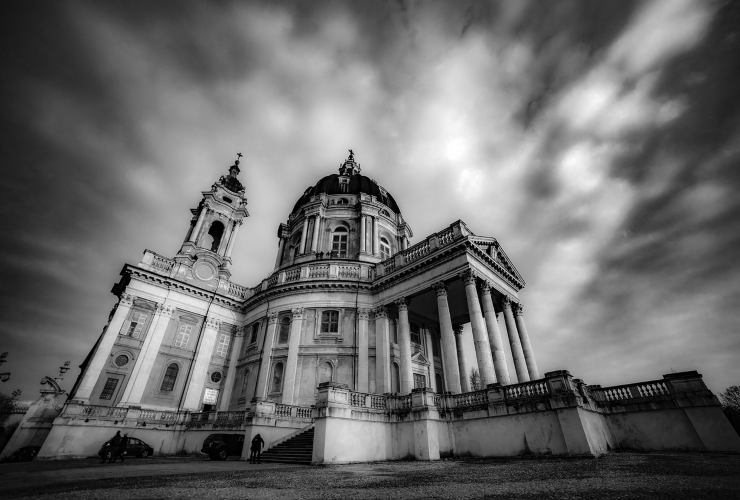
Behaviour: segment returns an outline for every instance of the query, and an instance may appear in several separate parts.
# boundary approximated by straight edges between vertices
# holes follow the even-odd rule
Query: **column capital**
[[[302,319],[304,309],[301,307],[296,307],[298,308],[293,308],[291,311],[293,319]]]
[[[436,292],[437,297],[443,296],[447,297],[447,288],[445,283],[443,282],[438,282],[433,285],[433,287]]]
[[[119,304],[126,306],[128,306],[132,305],[135,298],[133,295],[126,293],[122,293],[120,296],[119,300]]]
[[[484,280],[479,284],[479,288],[482,294],[489,294],[490,296],[492,286],[490,282],[485,280]]]
[[[453,328],[454,334],[457,336],[461,335],[463,333],[464,325],[460,324],[456,325],[454,325]]]
[[[398,307],[399,311],[406,311],[408,310],[408,306],[407,301],[406,299],[402,297],[394,301],[395,305]]]
[[[386,318],[387,316],[387,311],[385,307],[381,306],[376,308],[373,311],[375,318]]]
[[[507,296],[509,295],[506,295],[502,296],[501,301],[503,309],[511,309],[512,307],[512,302],[511,297]]]
[[[518,303],[513,306],[514,313],[518,316],[522,316],[524,313],[524,306],[520,303]]]
[[[465,285],[474,284],[476,283],[476,279],[478,278],[478,274],[474,271],[471,269],[467,269],[460,274],[460,278],[464,281]]]
[[[210,316],[206,318],[206,326],[209,328],[218,329],[220,326],[221,322],[218,318],[211,316]]]
[[[278,319],[278,313],[274,311],[268,314],[268,324],[272,324],[277,323]]]
[[[361,320],[368,320],[369,316],[370,310],[365,308],[358,308],[357,312],[358,314],[358,318]]]

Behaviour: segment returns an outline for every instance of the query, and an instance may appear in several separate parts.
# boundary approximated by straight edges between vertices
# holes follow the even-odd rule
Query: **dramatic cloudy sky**
[[[319,177],[333,172],[352,146],[364,171],[394,193],[418,240],[460,218],[477,234],[496,236],[528,282],[523,294],[532,340],[542,371],[566,368],[589,383],[614,384],[653,379],[672,371],[698,369],[715,392],[740,382],[740,170],[740,3],[716,1],[511,1],[503,2],[305,2],[301,3],[4,1],[0,17],[2,160],[0,191],[0,351],[9,351],[10,381],[0,385],[2,393],[21,387],[27,399],[37,394],[38,380],[66,360],[79,365],[103,326],[115,298],[109,292],[124,262],[136,263],[145,247],[172,256],[183,239],[191,208],[240,151],[246,154],[243,172],[251,215],[239,235],[235,251],[234,280],[251,286],[271,271],[277,246],[275,231],[301,192]],[[77,368],[65,380],[71,387]]]

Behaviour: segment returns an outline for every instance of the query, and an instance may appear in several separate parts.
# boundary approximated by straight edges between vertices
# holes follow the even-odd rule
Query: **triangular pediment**
[[[428,360],[425,356],[421,351],[418,351],[412,355],[412,362],[414,362],[420,364],[426,364],[426,365],[430,364]]]
[[[510,259],[502,247],[495,238],[487,237],[477,237],[471,238],[473,244],[482,252],[503,268],[510,274],[519,281],[524,282],[523,278]]]

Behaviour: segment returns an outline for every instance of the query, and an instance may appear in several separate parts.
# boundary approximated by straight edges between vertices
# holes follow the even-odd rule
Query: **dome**
[[[334,195],[337,194],[353,194],[357,195],[363,193],[374,196],[382,203],[396,213],[400,213],[400,210],[392,195],[370,178],[355,172],[354,174],[349,176],[349,181],[348,185],[340,185],[340,177],[348,178],[337,174],[328,175],[319,180],[314,186],[308,188],[298,200],[293,208],[292,213],[296,212],[314,196],[322,194]]]

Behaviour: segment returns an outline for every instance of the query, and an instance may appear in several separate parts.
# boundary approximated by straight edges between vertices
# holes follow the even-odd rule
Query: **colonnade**
[[[502,337],[489,283],[484,282],[480,288],[480,298],[478,292],[477,279],[473,273],[465,273],[463,279],[478,368],[483,386],[496,382],[507,385],[512,383],[505,357]],[[466,359],[462,341],[462,325],[453,325],[448,302],[447,288],[443,282],[434,286],[436,292],[442,365],[446,391],[456,393],[472,391],[469,375],[472,362]],[[523,318],[524,310],[520,304],[514,304],[508,296],[502,296],[501,305],[518,383],[541,378],[539,372]],[[391,364],[388,335],[389,321],[385,307],[375,309],[376,335],[376,393],[390,392],[390,368]],[[395,302],[398,310],[398,339],[400,359],[399,370],[400,393],[407,394],[413,389],[413,379],[411,355],[410,330],[407,300],[402,298]],[[368,385],[367,370],[358,370],[358,390],[365,392]],[[367,331],[367,313],[359,318],[361,330]],[[360,349],[359,356],[366,356],[367,349]],[[431,340],[431,335],[427,334],[427,345]],[[361,359],[358,364],[366,367]],[[433,369],[430,377],[435,376]]]

